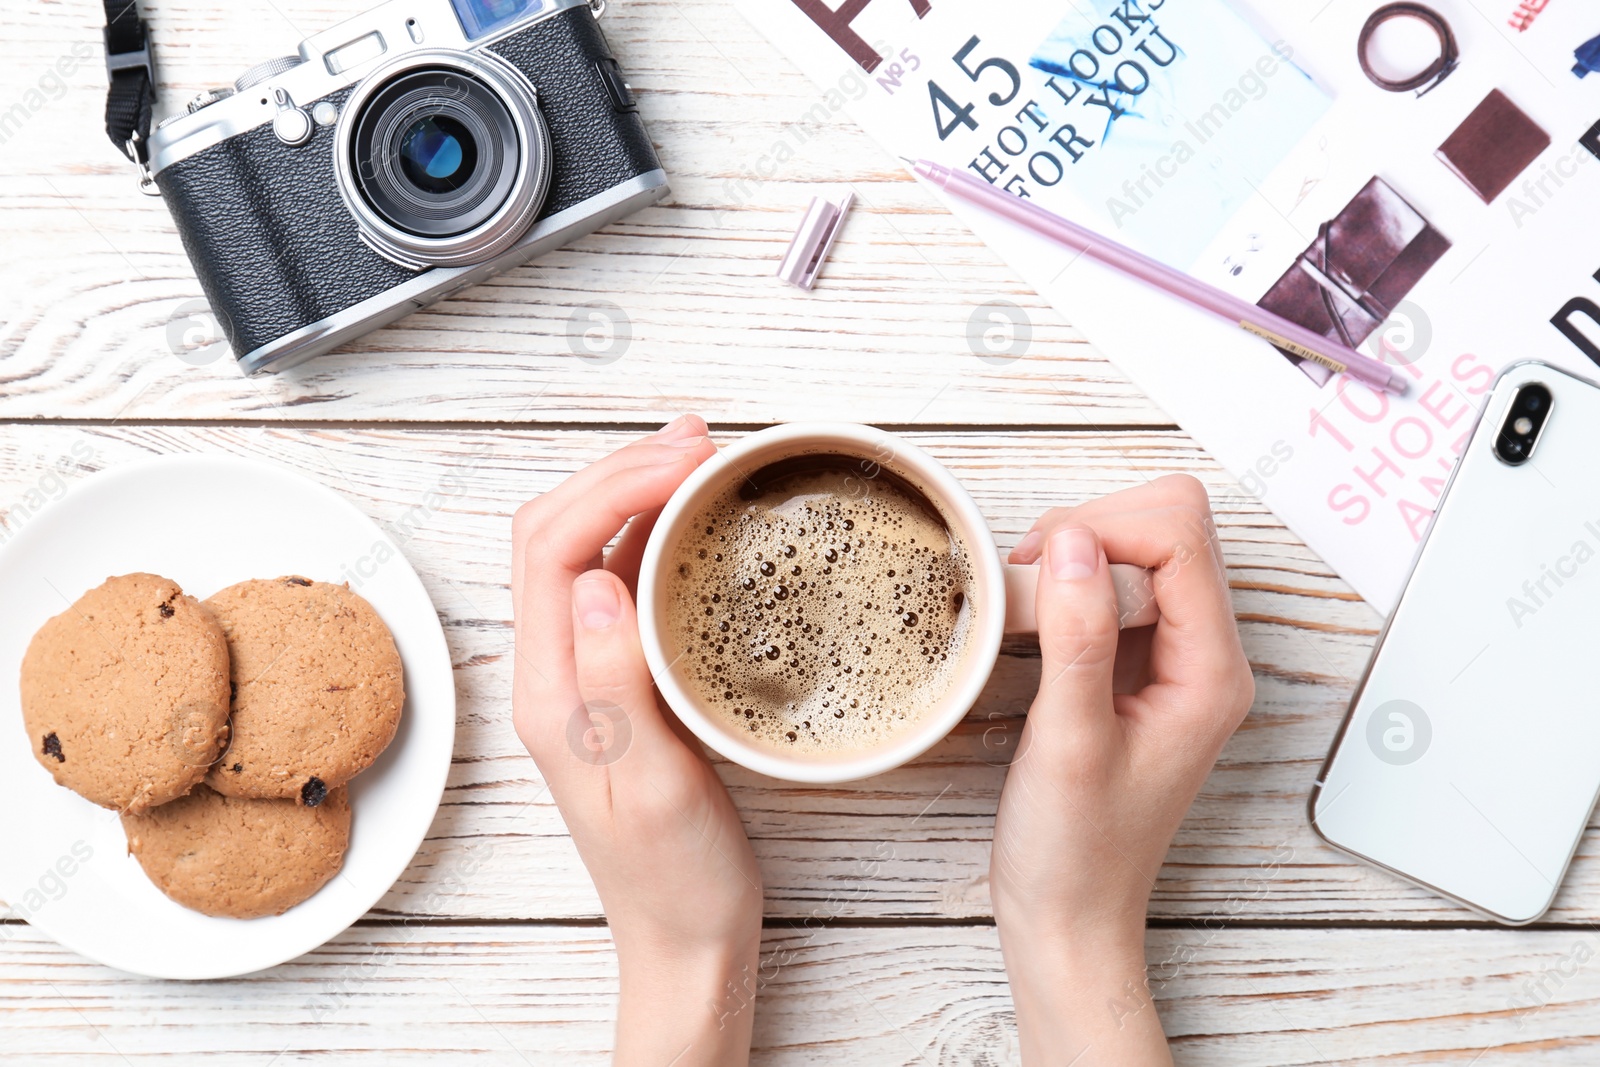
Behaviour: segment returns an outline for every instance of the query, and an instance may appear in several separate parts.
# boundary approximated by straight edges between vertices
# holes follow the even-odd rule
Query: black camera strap
[[[104,35],[108,89],[105,119],[108,137],[125,156],[143,168],[148,162],[148,143],[156,94],[156,80],[152,48],[146,25],[139,15],[136,0],[103,0],[106,19]]]

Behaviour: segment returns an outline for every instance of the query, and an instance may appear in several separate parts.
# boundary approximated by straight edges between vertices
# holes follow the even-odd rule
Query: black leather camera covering
[[[555,160],[551,186],[541,217],[567,208],[661,165],[645,127],[636,112],[616,109],[603,79],[600,60],[615,62],[596,20],[585,8],[576,8],[538,23],[522,33],[504,39],[488,49],[528,74],[538,93],[541,109],[549,127]]]
[[[156,179],[214,313],[238,357],[385,291],[416,275],[380,256],[363,243],[336,187],[333,166],[334,127],[317,127],[311,141],[296,148],[279,142],[269,126],[260,126],[164,168]],[[597,22],[587,8],[578,7],[547,18],[489,48],[529,75],[551,133],[554,162],[551,185],[540,219],[661,166],[639,115],[615,108],[596,64],[612,56]],[[342,107],[351,90],[347,87],[324,98]],[[307,110],[317,101],[296,101]]]

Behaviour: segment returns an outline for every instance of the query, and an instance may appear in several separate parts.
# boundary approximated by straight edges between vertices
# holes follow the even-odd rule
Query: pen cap
[[[847,192],[840,201],[835,203],[820,197],[813,198],[802,222],[787,250],[776,272],[777,277],[802,289],[811,289],[848,211],[853,202],[853,194]]]

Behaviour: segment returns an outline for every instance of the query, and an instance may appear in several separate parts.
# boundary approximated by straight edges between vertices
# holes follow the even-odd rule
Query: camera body
[[[246,373],[283,368],[328,350],[648,205],[668,192],[665,174],[588,0],[393,0],[301,43],[298,56],[266,61],[246,72],[232,88],[205,92],[151,134],[150,168],[220,325]]]

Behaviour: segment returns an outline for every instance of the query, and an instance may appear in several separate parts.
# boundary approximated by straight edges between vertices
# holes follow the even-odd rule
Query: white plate
[[[278,466],[226,457],[174,456],[119,466],[88,479],[36,516],[0,552],[0,894],[31,924],[82,955],[123,970],[160,978],[195,979],[229,977],[277,965],[325,943],[367,912],[403,873],[429,829],[445,786],[455,734],[455,693],[450,657],[436,611],[416,573],[379,527],[355,506],[324,486]],[[38,627],[107,577],[137,571],[161,573],[201,599],[240,580],[296,574],[327,582],[347,582],[372,604],[393,633],[404,663],[406,703],[397,737],[378,762],[352,782],[353,834],[343,870],[315,896],[281,916],[249,920],[217,919],[183,908],[158,891],[127,852],[119,817],[58,786],[34,759],[22,723],[17,679],[27,644]]]

